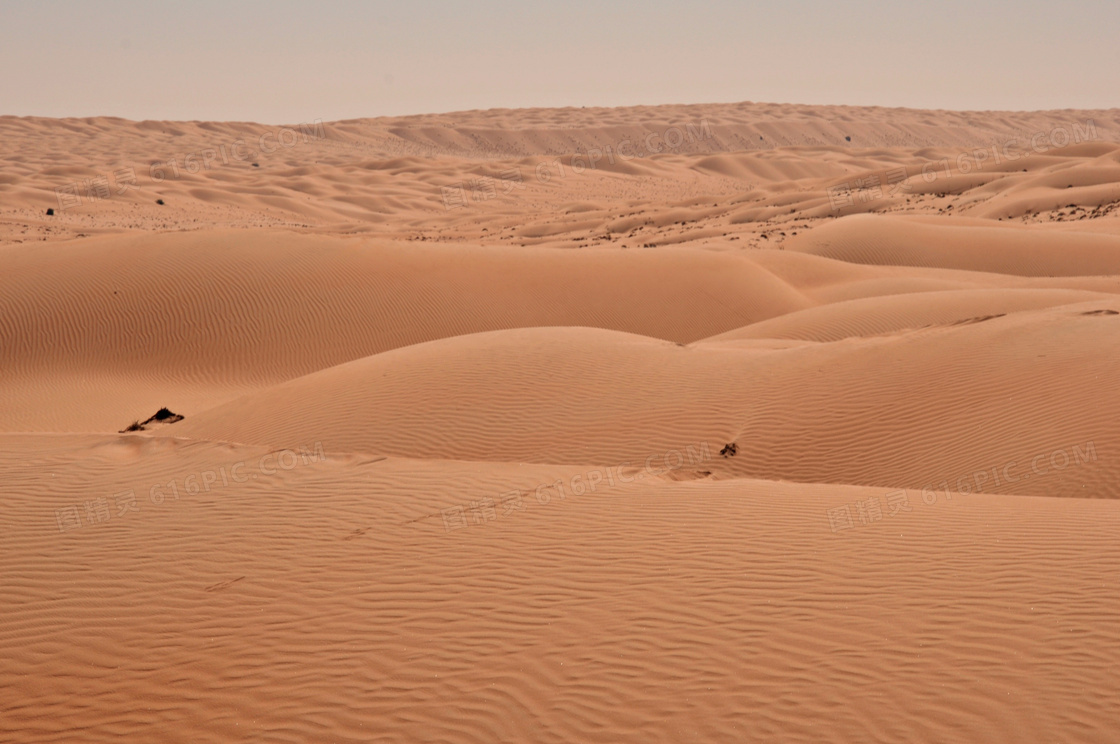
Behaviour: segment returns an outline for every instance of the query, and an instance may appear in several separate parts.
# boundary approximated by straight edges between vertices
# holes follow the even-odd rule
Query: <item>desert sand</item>
[[[140,742],[1117,742],[1120,717],[1120,111],[964,112],[745,103],[608,109],[522,109],[270,126],[258,124],[0,117],[0,742]]]

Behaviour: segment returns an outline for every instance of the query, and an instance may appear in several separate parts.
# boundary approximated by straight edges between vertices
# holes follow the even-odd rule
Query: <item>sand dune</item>
[[[207,387],[211,388],[210,405],[248,387],[268,385],[379,352],[441,338],[504,328],[585,325],[654,336],[683,343],[808,306],[810,302],[791,286],[744,257],[697,250],[632,252],[609,250],[532,254],[509,247],[476,248],[467,254],[452,246],[383,243],[363,240],[234,231],[58,243],[47,252],[34,245],[12,246],[0,253],[0,270],[13,279],[0,287],[0,362],[8,372],[1,383],[0,424],[11,430],[116,430],[164,405],[194,410]],[[44,398],[71,405],[43,406]]]
[[[674,208],[673,202],[696,197],[714,198],[723,234],[755,222],[829,218],[854,212],[953,208],[985,217],[1031,221],[1072,206],[1112,215],[1120,198],[1114,175],[1120,164],[1120,117],[1115,110],[986,114],[743,103],[730,105],[468,112],[459,114],[267,126],[253,123],[137,122],[104,117],[66,120],[0,117],[0,195],[0,239],[16,242],[145,230],[190,229],[212,226],[315,229],[331,233],[395,232],[404,226],[459,235],[511,225],[511,213],[555,214],[561,204],[586,200],[615,211],[621,203],[660,213]],[[851,204],[835,203],[827,189],[842,185],[856,189]],[[570,240],[593,237],[576,224]],[[37,145],[31,153],[21,144],[30,139]]]
[[[532,495],[537,485],[580,476],[586,469],[362,458],[338,454],[283,470],[260,449],[131,437],[3,437],[2,458],[10,490],[0,554],[5,570],[4,673],[10,680],[0,732],[8,740],[101,742],[132,738],[190,738],[199,742],[286,740],[680,742],[782,739],[790,742],[911,741],[1108,741],[1116,729],[1114,670],[1120,625],[1100,578],[1120,571],[1114,502],[963,495],[929,505],[911,491],[907,511],[890,516],[884,491],[743,480],[675,482],[647,479],[541,503]],[[140,511],[59,535],[50,510],[128,489],[137,493]],[[523,492],[522,508],[447,531],[441,511],[514,491]],[[882,520],[837,533],[830,531],[828,511],[870,499],[885,505]],[[188,495],[184,483],[240,462],[243,481]],[[147,494],[156,483],[168,500],[154,506]],[[47,486],[38,474],[52,467],[57,475]],[[169,499],[172,480],[183,493],[178,502]]]
[[[719,477],[732,474],[785,480],[922,488],[939,471],[954,479],[1039,454],[1120,446],[1112,426],[1120,381],[1109,373],[1120,350],[1120,302],[1110,300],[1000,317],[982,316],[956,325],[893,336],[760,351],[703,343],[690,347],[593,329],[530,329],[458,337],[377,355],[294,380],[199,414],[169,429],[180,436],[287,447],[314,440],[330,441],[342,450],[394,456],[552,463],[641,464],[649,453],[685,448],[692,442],[737,443],[739,454],[704,468]],[[988,492],[1116,498],[1116,465],[1094,463],[1070,473],[1054,470],[1023,482],[983,483]]]
[[[929,217],[912,218],[852,216],[823,225],[789,244],[790,249],[855,263],[949,268],[1029,276],[1079,276],[1120,274],[1120,236],[1070,232],[1060,233],[1038,231],[1020,227],[957,225],[950,221],[932,221]]]
[[[829,342],[856,336],[875,336],[937,326],[948,326],[976,322],[1016,312],[1068,305],[1098,300],[1120,306],[1120,299],[1107,294],[1061,289],[986,289],[982,290],[952,290],[888,295],[818,306],[753,324],[712,337],[707,341],[768,338],[782,338]]]
[[[291,125],[0,117],[0,559],[0,741],[692,742],[1113,742],[1120,727],[1120,627],[1115,596],[1120,520],[1120,111],[960,112],[749,103],[700,106],[499,110]]]

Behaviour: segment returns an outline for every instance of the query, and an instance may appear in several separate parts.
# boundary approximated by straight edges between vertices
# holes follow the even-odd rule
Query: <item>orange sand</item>
[[[1120,111],[967,112],[745,104],[482,112],[271,127],[256,124],[0,118],[0,569],[0,741],[27,742],[1114,742],[1120,729],[1120,374]],[[120,434],[166,405],[185,420]]]

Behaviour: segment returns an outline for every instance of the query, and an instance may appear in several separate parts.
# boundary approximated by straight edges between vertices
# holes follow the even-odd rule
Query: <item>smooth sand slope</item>
[[[1098,302],[899,335],[762,351],[709,343],[688,347],[595,329],[531,329],[458,337],[382,354],[316,373],[201,413],[175,426],[174,432],[193,438],[293,447],[320,438],[344,450],[419,458],[641,465],[647,456],[701,441],[737,445],[739,454],[703,468],[716,474],[802,481],[920,488],[928,483],[965,476],[1060,451],[1120,448],[1114,421],[1120,413],[1120,379],[1112,372],[1120,355],[1120,314],[1101,314]],[[1006,484],[991,476],[984,489],[998,493],[1109,498],[1120,497],[1120,462],[1108,460]]]
[[[1120,111],[955,112],[751,104],[497,111],[295,125],[0,118],[0,742],[845,742],[1110,743],[1120,729],[1120,428]],[[136,187],[117,189],[130,168]]]
[[[1120,275],[1120,236],[1098,233],[1041,231],[1022,226],[1016,227],[968,222],[964,224],[927,217],[885,217],[878,215],[857,215],[837,220],[790,241],[787,248],[852,263],[947,268],[1037,277],[1105,275]]]
[[[194,411],[210,389],[219,401],[248,386],[267,385],[380,352],[432,340],[496,329],[582,325],[656,336],[683,343],[811,305],[796,289],[745,257],[698,250],[528,252],[510,247],[472,247],[468,252],[446,245],[411,245],[267,232],[249,234],[233,231],[97,239],[56,244],[48,252],[33,243],[1,249],[0,262],[10,280],[0,286],[0,361],[8,372],[2,386],[8,395],[0,404],[0,422],[10,430],[115,430],[159,407],[159,396]],[[72,407],[41,405],[44,396],[72,402]],[[116,380],[90,390],[90,376]]]
[[[819,305],[739,328],[711,337],[709,341],[776,338],[831,342],[853,337],[870,337],[926,328],[968,324],[1012,313],[1101,300],[1107,307],[1118,299],[1112,294],[1064,289],[1007,289],[987,288],[920,292],[870,297]]]

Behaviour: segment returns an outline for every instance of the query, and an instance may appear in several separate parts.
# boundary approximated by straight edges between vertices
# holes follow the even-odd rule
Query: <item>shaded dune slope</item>
[[[295,446],[321,439],[340,449],[390,455],[478,460],[641,465],[649,457],[703,442],[716,449],[735,441],[740,453],[702,468],[718,475],[915,488],[1062,449],[1069,455],[1092,442],[1097,452],[1120,447],[1113,421],[1120,410],[1120,379],[1111,372],[1120,349],[1120,319],[1098,302],[892,336],[770,350],[736,348],[734,343],[697,344],[689,347],[597,329],[531,329],[480,334],[414,346],[342,365],[247,396],[168,428],[180,436],[248,443]],[[985,487],[993,492],[1102,497],[1116,496],[1117,460],[1103,460],[1088,466]]]
[[[961,225],[929,218],[910,218],[876,215],[854,215],[823,224],[807,234],[791,240],[788,249],[862,264],[950,268],[1036,277],[1057,276],[1120,275],[1120,236],[1072,232],[1055,233],[1018,227]]]

